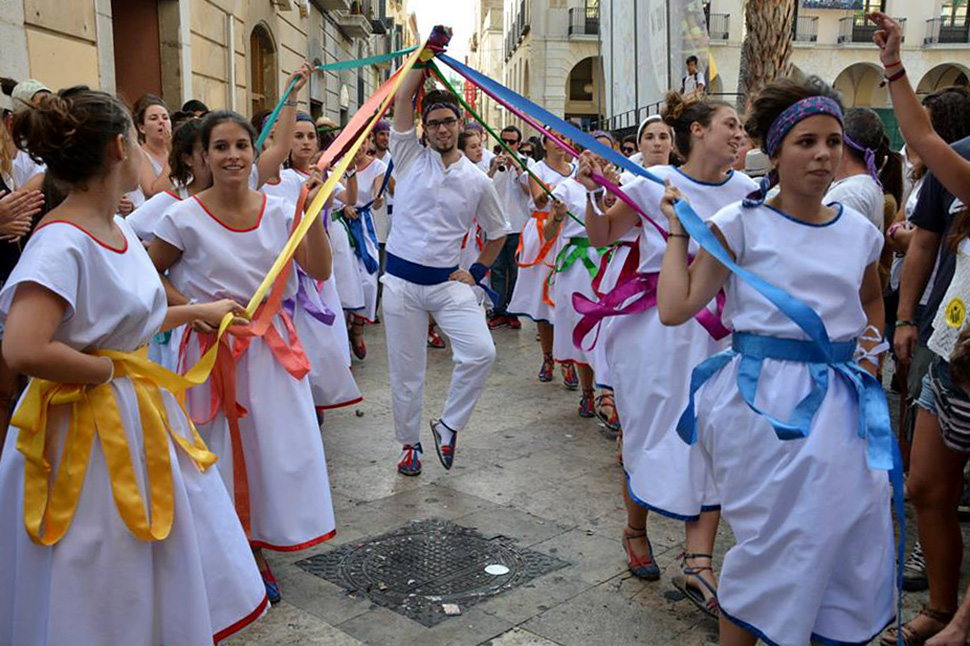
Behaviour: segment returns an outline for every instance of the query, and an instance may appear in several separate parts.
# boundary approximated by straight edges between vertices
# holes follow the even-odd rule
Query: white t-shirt
[[[154,228],[164,212],[173,206],[189,196],[187,189],[180,187],[178,192],[164,191],[155,195],[133,211],[126,219],[127,223],[141,240],[146,243],[151,243],[154,238]]]
[[[530,218],[530,194],[528,173],[522,171],[517,173],[515,168],[506,167],[504,171],[496,169],[492,181],[512,230],[516,232],[521,231],[523,227]]]
[[[696,91],[705,87],[704,76],[699,70],[692,75],[690,74],[685,76],[682,82],[682,92],[684,95],[688,95]]]
[[[356,206],[360,207],[371,201],[374,197],[373,192],[380,188],[379,184],[375,190],[374,183],[379,177],[381,182],[387,169],[385,162],[375,158],[370,161],[363,169],[357,171],[357,177],[358,193]]]
[[[883,191],[873,178],[867,174],[858,174],[833,182],[823,200],[826,205],[837,201],[863,214],[879,231],[884,231],[884,206],[885,200]]]
[[[463,155],[446,168],[439,153],[421,146],[413,128],[405,132],[391,130],[390,149],[395,162],[396,189],[393,226],[387,242],[388,253],[417,264],[433,267],[450,267],[459,265],[462,240],[475,217],[490,240],[502,237],[511,232],[494,187],[488,177]]]
[[[738,264],[806,303],[822,318],[831,340],[839,342],[855,339],[865,330],[868,320],[860,300],[859,294],[866,268],[880,259],[884,236],[862,214],[845,205],[832,205],[840,211],[828,224],[812,225],[799,221],[768,205],[745,209],[741,204],[731,204],[715,214],[711,221],[721,231]],[[726,285],[725,324],[736,331],[803,340],[808,337],[795,323],[747,283],[731,274]],[[811,252],[796,253],[799,249]]]

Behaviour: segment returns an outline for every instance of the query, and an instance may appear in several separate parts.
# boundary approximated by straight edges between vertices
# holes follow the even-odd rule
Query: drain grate
[[[314,556],[296,563],[304,570],[353,592],[365,595],[373,602],[429,627],[448,619],[444,604],[454,604],[464,609],[517,587],[537,577],[570,565],[563,560],[517,546],[515,540],[502,536],[486,537],[474,529],[437,519],[412,522],[389,533]],[[485,568],[490,565],[503,565],[509,572],[499,575],[487,574]]]

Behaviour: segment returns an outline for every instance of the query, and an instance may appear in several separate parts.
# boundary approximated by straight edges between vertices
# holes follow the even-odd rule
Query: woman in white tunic
[[[590,418],[595,416],[595,391],[593,354],[573,343],[573,331],[581,317],[574,306],[574,294],[591,301],[594,297],[593,280],[600,267],[602,256],[609,250],[605,247],[599,248],[592,246],[587,236],[583,219],[586,209],[586,188],[574,179],[570,178],[561,182],[554,191],[553,217],[548,220],[544,228],[545,239],[556,239],[554,270],[550,279],[552,299],[555,304],[553,311],[553,355],[557,363],[571,366],[577,371],[581,390],[581,397],[578,412],[581,417]],[[592,134],[600,143],[613,147],[613,137],[601,131]],[[619,176],[610,167],[606,174],[616,182]],[[604,198],[609,205],[613,204],[615,197],[611,195]],[[595,157],[601,167],[607,167],[604,159]]]
[[[234,497],[240,518],[250,537],[271,601],[279,599],[278,587],[259,548],[286,551],[302,549],[326,540],[336,534],[323,446],[315,417],[308,375],[309,363],[281,299],[296,295],[296,275],[291,271],[281,296],[263,301],[251,325],[232,328],[220,343],[215,372],[205,385],[188,392],[188,406],[210,446],[220,458],[221,474]],[[149,251],[160,273],[170,268],[169,281],[187,299],[203,299],[218,295],[244,301],[250,299],[289,238],[294,214],[285,201],[249,189],[248,176],[252,162],[254,133],[247,121],[234,112],[211,112],[203,121],[201,137],[214,186],[164,213]],[[293,258],[314,279],[327,280],[332,258],[322,222],[315,222]],[[179,341],[185,352],[185,365],[192,365],[215,340],[210,330],[192,330]]]
[[[614,317],[603,318],[597,331],[594,325],[590,331],[580,331],[580,338],[576,338],[575,326],[573,340],[590,353],[597,386],[603,390],[597,401],[597,415],[609,433],[618,433],[618,446],[622,460],[621,420],[615,404],[612,374],[606,355],[606,343]],[[631,258],[631,251],[637,246],[640,230],[639,221],[637,226],[633,226],[616,241],[608,253],[606,269],[601,269],[594,281],[594,288],[601,294],[608,294],[617,286],[619,281],[633,279],[639,258]],[[658,114],[646,118],[637,129],[640,155],[638,162],[645,168],[668,165],[673,151],[673,134],[671,128],[663,122],[663,118]],[[639,176],[625,170],[620,176],[620,186],[632,183]],[[585,212],[585,206],[580,211]]]
[[[358,190],[354,209],[344,211],[358,270],[358,275],[362,288],[364,300],[363,308],[352,313],[350,336],[352,348],[356,357],[362,360],[366,357],[366,346],[364,338],[364,326],[369,323],[374,323],[377,317],[378,275],[380,266],[378,244],[372,209],[376,204],[383,204],[383,196],[379,195],[387,167],[383,161],[367,156],[362,147],[355,159],[355,165]]]
[[[718,524],[720,499],[713,485],[708,464],[699,448],[685,446],[674,430],[687,399],[691,368],[726,346],[726,341],[713,338],[712,333],[726,334],[711,311],[674,328],[662,325],[653,302],[666,236],[659,207],[665,186],[658,181],[640,178],[622,187],[624,191],[652,221],[643,220],[639,240],[638,294],[630,294],[612,305],[625,314],[612,321],[605,348],[623,428],[623,461],[628,484],[626,500],[629,521],[623,536],[631,572],[647,580],[658,580],[660,572],[653,558],[646,527],[647,509],[686,523],[686,552],[681,574],[673,581],[702,611],[716,616],[717,602],[711,556]],[[698,96],[687,99],[673,93],[668,95],[663,119],[673,129],[678,150],[688,159],[682,167],[651,167],[651,174],[682,189],[703,217],[711,217],[719,208],[741,199],[757,187],[751,179],[730,169],[742,140],[742,127],[732,105]],[[604,244],[619,239],[641,219],[627,203],[619,202],[602,217],[596,217],[591,200],[585,218],[591,243]],[[580,180],[590,188],[596,187],[588,175],[599,167],[587,156]]]
[[[146,94],[139,98],[133,109],[133,117],[144,154],[139,174],[139,184],[137,188],[126,195],[133,208],[138,208],[148,199],[161,192],[171,189],[169,158],[172,145],[172,131],[170,117],[166,104],[157,96]],[[128,215],[122,207],[122,215]]]
[[[0,296],[0,313],[6,326],[3,351],[11,366],[33,377],[20,404],[0,462],[0,643],[4,646],[52,646],[82,644],[124,644],[149,646],[216,643],[260,616],[266,607],[266,593],[214,461],[166,384],[178,384],[180,378],[148,362],[140,351],[154,332],[199,319],[215,325],[225,314],[242,309],[231,301],[166,308],[164,291],[147,253],[127,224],[112,214],[120,196],[136,185],[141,155],[126,108],[110,95],[74,87],[50,98],[16,120],[15,133],[47,166],[49,174],[72,189],[65,201],[42,220]],[[58,391],[67,403],[51,403],[43,397]],[[151,522],[145,516],[150,491]]]
[[[541,180],[542,185],[530,176],[530,188],[535,208],[532,217],[525,225],[520,235],[520,244],[517,253],[518,275],[508,309],[510,316],[525,316],[537,322],[543,358],[538,377],[541,382],[552,382],[554,366],[552,312],[547,293],[547,281],[552,271],[554,259],[553,251],[555,240],[545,240],[543,229],[550,218],[552,201],[546,191],[553,191],[559,183],[574,175],[576,168],[568,159],[566,153],[548,138],[543,138],[547,157],[531,167],[532,173]],[[578,386],[578,379],[574,369],[563,366],[563,382],[573,390]]]
[[[882,386],[866,370],[875,375],[884,313],[878,267],[883,235],[862,214],[837,203],[825,205],[822,200],[843,155],[842,111],[834,91],[816,78],[801,84],[787,80],[769,84],[752,104],[747,128],[774,164],[774,172],[751,199],[725,207],[712,218],[713,233],[696,216],[683,219],[693,235],[704,236],[702,249],[688,269],[688,236],[672,205],[680,192],[671,187],[662,203],[670,232],[660,278],[658,311],[664,324],[679,325],[689,321],[723,287],[726,293],[725,318],[734,326],[733,349],[702,364],[693,374],[691,403],[678,430],[703,450],[722,500],[722,512],[738,542],[726,553],[719,585],[721,645],[753,645],[757,639],[783,646],[868,643],[894,616],[894,557],[888,469],[893,463],[893,436]],[[761,278],[788,294],[769,301]],[[781,182],[777,197],[763,199],[775,178]],[[710,248],[736,264],[730,269],[706,250]],[[862,367],[852,359],[862,349]]]
[[[211,173],[204,161],[199,137],[201,128],[200,120],[192,119],[182,124],[175,132],[172,139],[172,151],[169,162],[171,170],[170,177],[175,188],[156,194],[138,207],[125,220],[146,246],[154,239],[154,227],[164,212],[180,202],[211,186]],[[177,360],[177,347],[170,342],[174,331],[167,331],[154,335],[149,344],[149,359],[170,370],[176,370]],[[169,303],[175,305],[187,304],[187,300],[180,300],[174,290],[169,291]]]
[[[299,280],[297,296],[284,302],[284,306],[292,317],[298,334],[311,364],[309,377],[315,406],[320,419],[324,411],[358,403],[362,398],[350,369],[351,361],[346,329],[333,274],[319,288],[317,282],[297,266],[295,270]],[[290,212],[295,212],[305,182],[316,187],[321,183],[310,173],[312,159],[316,153],[316,133],[314,120],[304,113],[299,112],[287,168],[283,170],[275,181],[271,179],[261,188],[264,193],[284,199]],[[320,218],[328,217],[329,207],[321,213]],[[312,194],[305,199],[307,207],[312,200]]]

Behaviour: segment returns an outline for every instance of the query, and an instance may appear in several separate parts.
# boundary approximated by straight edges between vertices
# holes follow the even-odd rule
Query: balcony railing
[[[926,24],[926,35],[924,38],[924,45],[933,44],[964,44],[970,42],[970,24],[965,18],[961,19],[951,18],[937,18],[928,20]]]
[[[795,23],[795,42],[814,43],[818,41],[818,32],[819,16],[798,16]]]
[[[857,15],[840,19],[840,25],[839,36],[838,40],[839,44],[856,43],[871,43],[874,34],[877,28],[873,23],[869,21],[862,15]],[[894,18],[900,23],[903,33],[903,39],[905,42],[905,36],[906,18]]]
[[[521,0],[518,7],[518,11],[510,23],[508,32],[505,35],[505,60],[508,61],[519,45],[530,30],[530,26],[528,16],[526,12],[526,0]]]
[[[729,40],[730,30],[729,14],[723,14],[713,13],[708,15],[708,26],[709,38],[712,40]]]
[[[597,6],[588,6],[584,8],[569,8],[569,24],[568,33],[569,37],[580,35],[595,35],[599,34],[600,22],[599,10]]]

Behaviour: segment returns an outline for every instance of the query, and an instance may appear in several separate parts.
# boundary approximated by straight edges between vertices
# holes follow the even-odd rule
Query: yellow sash
[[[146,348],[134,353],[96,351],[96,355],[107,356],[113,360],[116,378],[128,376],[136,392],[144,442],[144,453],[150,497],[150,521],[135,475],[121,414],[110,384],[95,385],[69,384],[33,379],[12,421],[12,425],[20,429],[16,447],[25,457],[24,522],[29,535],[36,544],[52,545],[62,538],[70,524],[80,497],[94,440],[97,434],[105,459],[115,503],[125,525],[140,541],[163,540],[170,534],[174,515],[173,481],[168,436],[203,470],[215,463],[218,457],[210,452],[187,415],[185,419],[191,428],[191,441],[171,429],[162,396],[163,388],[179,396],[194,383],[148,360]],[[72,404],[71,418],[52,492],[50,484],[52,467],[45,454],[48,449],[48,417],[50,406]]]

